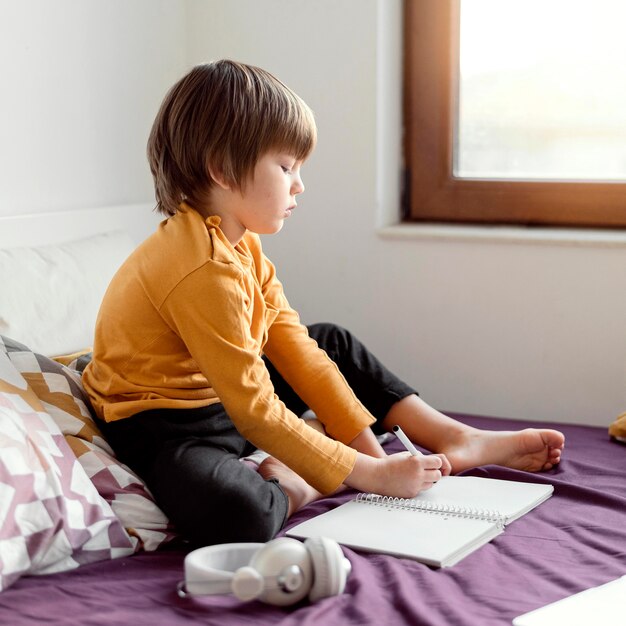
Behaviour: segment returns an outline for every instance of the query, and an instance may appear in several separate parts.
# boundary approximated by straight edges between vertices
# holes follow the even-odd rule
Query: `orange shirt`
[[[83,382],[98,415],[106,421],[123,419],[146,410],[160,408],[191,408],[221,402],[241,435],[287,465],[317,489],[327,494],[337,488],[352,470],[357,453],[346,445],[374,420],[354,394],[333,362],[308,334],[294,310],[289,305],[270,261],[263,255],[259,236],[248,232],[234,248],[219,228],[220,217],[204,218],[183,204],[179,212],[159,225],[157,232],[138,247],[115,275],[105,295],[96,324],[93,359],[83,374]],[[280,373],[323,423],[330,438],[316,431],[287,409],[275,393],[261,354],[265,353]]]

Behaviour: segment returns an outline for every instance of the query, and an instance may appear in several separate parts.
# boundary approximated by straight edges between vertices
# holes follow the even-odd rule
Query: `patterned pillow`
[[[75,568],[82,564],[128,555],[134,551],[133,543],[109,505],[99,494],[74,455],[63,435],[33,390],[15,367],[6,351],[0,349],[0,491],[0,590],[5,589],[21,576],[28,574],[47,574]]]
[[[42,355],[33,353],[24,346],[12,340],[0,337],[11,361],[37,395],[51,418],[61,431],[74,454],[101,496],[108,502],[130,536],[134,539],[136,550],[155,550],[175,537],[167,518],[156,504],[148,489],[140,478],[126,466],[116,459],[114,453],[100,432],[89,411],[89,401],[81,385],[80,373]]]

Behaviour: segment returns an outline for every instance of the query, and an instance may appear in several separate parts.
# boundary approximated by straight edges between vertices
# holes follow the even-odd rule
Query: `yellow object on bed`
[[[618,416],[616,420],[610,425],[608,431],[610,436],[615,439],[621,442],[626,443],[626,411]]]

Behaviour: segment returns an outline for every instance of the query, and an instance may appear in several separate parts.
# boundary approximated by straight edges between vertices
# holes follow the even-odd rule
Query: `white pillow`
[[[62,244],[39,247],[25,247],[0,250],[0,333],[24,344],[35,352],[50,356],[72,353],[92,346],[95,322],[103,295],[114,273],[136,246],[127,233],[117,231]]]

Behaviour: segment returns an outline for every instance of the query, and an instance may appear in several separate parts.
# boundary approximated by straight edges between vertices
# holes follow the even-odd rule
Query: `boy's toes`
[[[544,429],[540,431],[541,435],[544,442],[550,449],[559,450],[563,449],[564,445],[564,437],[561,432],[550,429]]]

